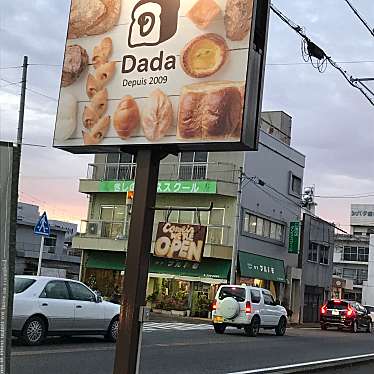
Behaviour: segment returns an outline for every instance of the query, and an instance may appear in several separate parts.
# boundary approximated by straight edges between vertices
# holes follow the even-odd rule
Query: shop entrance
[[[320,287],[309,286],[305,286],[304,296],[303,319],[303,323],[315,323],[319,322],[319,310],[324,301],[324,289]]]

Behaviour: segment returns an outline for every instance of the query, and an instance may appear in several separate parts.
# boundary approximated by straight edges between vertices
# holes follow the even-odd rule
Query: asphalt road
[[[271,332],[265,332],[254,338],[244,336],[242,330],[230,329],[223,335],[216,335],[210,327],[205,326],[188,328],[188,324],[169,328],[169,324],[163,324],[158,329],[156,323],[155,328],[148,328],[143,335],[143,341],[141,361],[141,374],[228,374],[270,367],[364,354],[374,353],[374,334],[341,332],[330,330],[325,332],[317,329],[289,329],[285,337],[277,337]],[[49,339],[42,347],[24,347],[14,342],[12,358],[12,374],[44,373],[49,374],[112,374],[114,354],[114,345],[105,342],[100,338],[86,338],[81,337],[66,339],[57,338]],[[339,373],[354,373],[364,374],[374,373],[372,365],[355,370],[340,369]],[[325,373],[337,373],[333,369]]]

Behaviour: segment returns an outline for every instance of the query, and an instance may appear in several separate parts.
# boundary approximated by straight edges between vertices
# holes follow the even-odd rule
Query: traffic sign
[[[35,227],[34,228],[34,234],[39,235],[45,236],[49,236],[50,234],[50,227],[47,216],[46,212],[45,211],[39,219]]]

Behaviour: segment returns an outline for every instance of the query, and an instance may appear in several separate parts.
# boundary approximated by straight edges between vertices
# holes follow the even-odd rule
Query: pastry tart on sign
[[[195,78],[202,78],[210,76],[217,72],[225,63],[228,57],[229,50],[225,40],[219,35],[213,33],[209,33],[197,37],[190,41],[184,48],[181,53],[181,65],[186,74]]]

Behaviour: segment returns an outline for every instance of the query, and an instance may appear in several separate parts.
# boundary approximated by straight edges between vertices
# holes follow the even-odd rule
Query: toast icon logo
[[[180,0],[140,0],[135,6],[133,10],[128,43],[130,48],[142,46],[156,46],[168,40],[174,36],[177,30],[178,22],[178,15],[180,7]]]

